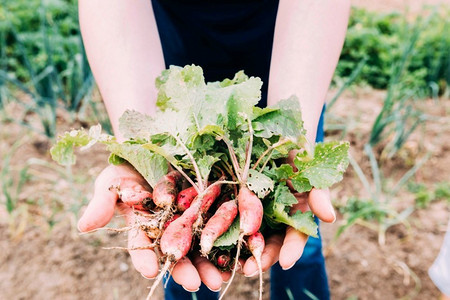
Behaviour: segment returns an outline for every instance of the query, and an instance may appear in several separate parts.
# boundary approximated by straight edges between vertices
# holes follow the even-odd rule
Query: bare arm
[[[280,0],[276,23],[268,89],[268,105],[273,104],[294,94],[299,97],[302,109],[308,140],[314,143],[319,117],[325,100],[325,96],[333,75],[343,45],[349,14],[350,0],[304,0],[300,1],[288,0]]]
[[[150,0],[79,0],[79,18],[82,35],[90,65],[106,106],[116,136],[118,136],[118,119],[126,109],[132,109],[149,114],[154,114],[157,91],[155,87],[155,79],[165,68],[163,54],[152,6]]]

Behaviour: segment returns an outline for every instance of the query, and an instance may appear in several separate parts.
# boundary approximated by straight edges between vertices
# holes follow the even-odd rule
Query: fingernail
[[[285,271],[286,271],[290,269],[294,266],[296,262],[293,262],[290,266],[285,268],[283,267],[281,268]]]
[[[142,277],[146,278],[144,279],[149,279],[149,280],[153,279],[153,278],[145,276],[144,274],[140,273]]]
[[[243,275],[246,277],[252,277],[258,274],[258,270],[255,271],[255,272],[249,275],[245,274]]]
[[[220,287],[216,290],[214,290],[207,286],[209,290],[211,290],[213,292],[217,292],[221,291],[222,287]]]
[[[81,233],[85,232],[80,228],[80,222],[78,222],[77,225],[77,230]]]
[[[198,291],[199,290],[199,286],[196,290],[189,290],[185,287],[182,285],[183,289],[187,291],[188,292],[189,292],[193,293]]]
[[[336,222],[337,218],[335,211],[332,206],[331,210],[333,217],[333,221],[331,222],[332,224]]]

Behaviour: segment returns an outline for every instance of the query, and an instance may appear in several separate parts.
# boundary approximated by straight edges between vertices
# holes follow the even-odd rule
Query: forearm
[[[281,99],[285,99],[294,94],[299,97],[303,115],[304,125],[307,132],[307,138],[311,143],[315,140],[317,125],[331,79],[337,64],[344,40],[349,14],[350,0],[305,0],[299,1],[281,0],[279,5],[276,23],[270,71],[268,94],[268,105],[274,104]]]
[[[79,14],[80,26],[87,55],[90,65],[104,101],[116,136],[118,135],[118,119],[126,109],[132,109],[149,114],[154,114],[157,91],[155,87],[155,79],[161,72],[165,68],[163,54],[152,7],[150,0],[79,0]]]

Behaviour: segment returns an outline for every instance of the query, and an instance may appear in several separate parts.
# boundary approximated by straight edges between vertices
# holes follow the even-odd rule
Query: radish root
[[[120,247],[116,246],[110,247],[104,247],[101,249],[110,250],[124,250],[128,251],[137,250],[152,250],[158,244],[153,243],[145,246],[131,247]]]
[[[222,300],[227,291],[231,284],[235,276],[239,262],[240,251],[241,251],[244,235],[245,234],[241,233],[238,240],[237,249],[234,266],[233,269],[232,274],[223,292],[220,296],[219,300]]]
[[[168,258],[166,258],[166,260],[160,272],[151,286],[149,294],[147,296],[146,300],[150,300],[157,287],[165,275],[169,270],[172,264],[172,261]]]

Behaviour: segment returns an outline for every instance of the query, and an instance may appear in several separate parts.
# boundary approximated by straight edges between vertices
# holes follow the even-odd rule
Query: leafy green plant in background
[[[396,61],[394,61],[391,69],[389,82],[387,88],[387,92],[382,109],[376,118],[371,130],[369,143],[372,147],[382,142],[387,142],[383,149],[384,155],[390,158],[401,148],[411,134],[417,127],[421,123],[427,119],[422,112],[415,109],[413,103],[419,92],[417,85],[408,82],[406,70],[410,62],[416,44],[423,29],[430,22],[426,21],[423,25],[420,21],[409,30],[409,26],[405,25],[408,33],[404,35],[404,41],[401,45],[401,57]]]
[[[371,177],[366,176],[359,165],[354,158],[350,156],[350,163],[363,186],[369,197],[365,199],[354,197],[349,200],[346,205],[339,207],[340,212],[344,214],[345,219],[345,223],[339,227],[335,237],[338,238],[346,229],[355,224],[359,224],[364,226],[377,232],[380,245],[385,245],[385,235],[388,228],[398,224],[403,224],[408,228],[410,227],[407,219],[414,210],[414,207],[409,207],[400,212],[393,206],[393,203],[398,200],[396,197],[400,190],[409,180],[424,164],[428,159],[430,155],[427,155],[420,160],[397,181],[393,184],[388,184],[388,179],[392,180],[388,174],[384,174],[380,168],[371,145],[367,143],[364,148],[364,157],[370,162]]]
[[[11,162],[12,156],[17,152],[18,148],[28,142],[28,137],[26,136],[17,140],[2,158],[0,177],[1,190],[0,199],[0,203],[4,206],[7,213],[7,219],[10,236],[14,239],[19,238],[23,233],[27,225],[28,219],[28,210],[25,206],[19,205],[20,195],[25,185],[30,181],[31,177],[29,173],[29,168],[27,165],[23,166],[17,170],[13,169]]]
[[[18,139],[12,146],[6,155],[3,156],[1,168],[0,179],[2,189],[2,193],[1,197],[4,205],[8,214],[12,214],[17,207],[20,192],[21,192],[24,185],[30,178],[28,171],[28,166],[23,167],[19,172],[18,176],[18,180],[14,180],[11,174],[13,173],[11,169],[11,161],[12,155],[16,152],[18,148],[27,141],[23,139]]]
[[[72,114],[72,120],[76,118],[76,114],[83,106],[82,100],[88,101],[94,85],[94,80],[87,61],[77,23],[76,3],[72,1],[31,1],[25,4],[31,6],[34,10],[24,7],[24,2],[8,2],[0,23],[3,33],[0,37],[8,59],[3,60],[4,69],[0,70],[0,87],[5,82],[24,93],[26,97],[23,94],[11,92],[10,96],[18,103],[24,107],[25,111],[21,118],[14,117],[8,119],[36,130],[36,125],[31,126],[26,117],[30,112],[38,115],[42,126],[41,133],[52,138],[56,133],[56,127],[57,109],[61,107]],[[101,120],[107,131],[111,128],[109,124]],[[26,98],[31,98],[27,102]],[[2,102],[6,101],[2,97]]]
[[[408,183],[408,190],[414,194],[415,202],[416,207],[422,209],[427,208],[432,202],[440,200],[445,200],[450,204],[450,182],[441,182],[436,184],[432,187],[428,187],[422,183]]]
[[[370,134],[369,145],[382,149],[381,159],[391,158],[399,151],[410,136],[419,126],[427,121],[428,117],[423,112],[416,108],[416,102],[430,93],[437,97],[446,87],[450,70],[449,51],[450,41],[443,31],[450,28],[450,22],[444,21],[440,18],[448,15],[448,11],[433,14],[424,19],[417,17],[414,22],[408,22],[405,16],[397,14],[380,15],[354,8],[346,41],[348,49],[344,47],[337,71],[338,77],[343,75],[347,79],[329,103],[328,107],[328,119],[333,119],[333,115],[329,113],[331,108],[345,89],[354,83],[363,80],[375,87],[386,88],[387,92],[382,107],[373,124]],[[347,127],[337,124],[331,124],[326,127],[346,131]],[[436,31],[443,35],[437,36]],[[428,42],[431,42],[431,51]],[[446,44],[448,48],[444,49]]]
[[[79,33],[77,11],[77,1],[71,0],[31,0],[29,1],[2,1],[0,8],[0,25],[6,39],[7,71],[14,73],[15,78],[22,82],[26,82],[32,79],[28,69],[26,66],[27,62],[23,61],[23,50],[26,56],[30,58],[29,63],[33,65],[36,70],[42,70],[48,66],[47,61],[48,60],[44,45],[45,41],[41,31],[45,30],[48,35],[54,49],[51,60],[52,59],[56,68],[57,72],[62,72],[66,69],[72,54],[80,52],[78,38]],[[19,33],[22,44],[16,44],[15,33]],[[45,24],[43,24],[43,19],[45,19]],[[45,29],[41,26],[45,25]]]
[[[391,79],[391,68],[403,55],[402,47],[411,27],[421,23],[420,35],[417,39],[411,52],[411,62],[406,66],[404,80],[412,87],[416,87],[421,97],[428,96],[437,96],[446,92],[450,79],[450,35],[446,33],[450,30],[450,8],[442,7],[438,11],[432,12],[427,22],[418,18],[408,22],[404,15],[397,13],[383,14],[367,11],[363,9],[353,8],[344,46],[336,72],[337,77],[348,77],[363,58],[368,60],[357,82],[364,82],[376,88],[384,89],[388,87]]]

